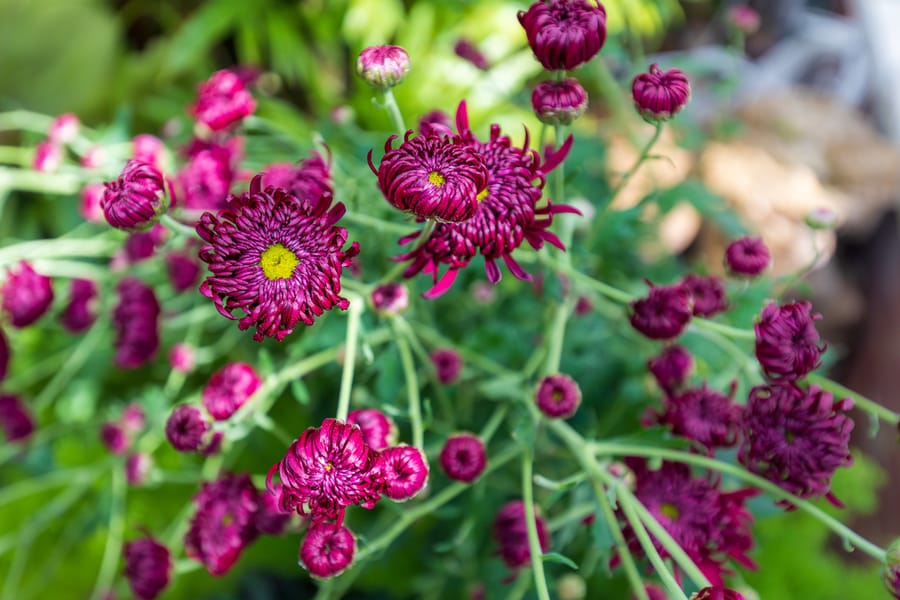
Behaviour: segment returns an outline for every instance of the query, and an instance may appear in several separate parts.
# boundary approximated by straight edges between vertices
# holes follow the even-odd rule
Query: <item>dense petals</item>
[[[50,277],[38,274],[27,261],[21,261],[15,266],[8,269],[6,281],[0,287],[0,295],[2,295],[2,309],[10,317],[10,321],[13,327],[22,328],[32,324],[47,312],[51,306],[54,296]]]
[[[684,108],[690,98],[690,84],[685,74],[679,69],[672,69],[663,71],[654,63],[646,73],[641,73],[634,78],[632,84],[632,94],[635,106],[640,115],[650,121],[664,121],[669,119]]]
[[[300,549],[299,556],[300,564],[316,577],[327,578],[336,576],[343,572],[352,563],[355,552],[355,538],[351,531],[345,527],[332,524],[325,523],[314,525],[308,530]]]
[[[718,447],[730,447],[736,444],[739,438],[742,424],[742,409],[729,396],[708,388],[705,383],[702,387],[689,389],[680,394],[667,396],[664,411],[659,417],[659,422],[670,426],[674,434],[697,442],[707,449]]]
[[[550,418],[568,418],[575,414],[581,402],[582,396],[580,387],[572,378],[564,374],[555,374],[544,377],[539,383],[535,395],[535,401],[538,408],[544,415]]]
[[[527,12],[520,12],[518,16],[520,23],[525,30],[528,42],[538,61],[548,70],[570,70],[590,60],[600,51],[606,39],[606,12],[602,4],[590,2],[586,0],[542,0],[533,3]]]
[[[487,458],[484,444],[481,439],[470,433],[460,433],[449,436],[439,454],[439,461],[443,470],[450,479],[467,483],[471,483],[476,480],[485,469],[487,462]]]
[[[225,144],[208,143],[196,140],[189,145],[186,151],[188,159],[186,163],[176,176],[175,184],[179,206],[194,214],[198,211],[217,211],[225,208],[231,186],[237,177],[237,168],[242,156],[241,139],[233,138]]]
[[[503,506],[497,514],[493,523],[493,536],[499,547],[499,552],[505,564],[511,569],[518,569],[526,566],[530,563],[531,557],[527,531],[527,525],[524,502],[520,500],[514,500]],[[535,512],[535,522],[541,551],[545,553],[550,549],[550,532],[543,518]]]
[[[424,453],[414,446],[402,445],[388,448],[381,452],[378,462],[378,468],[382,477],[383,493],[386,497],[396,501],[404,501],[412,498],[424,489],[427,484],[429,469]]]
[[[191,112],[198,122],[214,132],[227,129],[240,122],[244,118],[254,113],[256,106],[255,101],[245,86],[244,82],[239,75],[229,70],[221,70],[216,72],[205,82],[199,86],[197,101],[191,108]]]
[[[172,573],[173,565],[168,548],[150,536],[128,542],[124,546],[124,560],[125,564],[124,573],[135,596],[142,600],[153,600],[168,586]]]
[[[97,317],[96,310],[97,286],[92,280],[75,278],[71,280],[69,301],[59,318],[61,323],[66,330],[73,333],[83,332],[93,324]]]
[[[347,420],[348,424],[357,425],[360,429],[363,435],[365,443],[372,449],[376,451],[381,451],[395,444],[397,439],[397,427],[392,418],[378,409],[370,408],[361,408],[349,412]]]
[[[568,125],[583,115],[588,105],[588,97],[586,92],[575,78],[567,78],[561,81],[544,81],[536,86],[531,97],[532,107],[539,120],[544,123],[552,125]]]
[[[198,451],[202,445],[209,425],[199,409],[194,406],[185,404],[177,406],[170,415],[166,423],[165,430],[166,438],[176,450],[183,452]]]
[[[430,355],[431,361],[434,367],[439,381],[443,384],[452,384],[458,379],[463,365],[463,361],[461,355],[455,350],[451,348],[440,348],[433,351]]]
[[[815,321],[821,319],[821,314],[811,312],[812,305],[807,301],[779,305],[770,302],[763,310],[759,320],[754,326],[756,338],[755,349],[756,356],[766,375],[773,380],[797,380],[819,367],[825,347],[815,327]]]
[[[159,325],[160,305],[152,288],[135,278],[127,277],[117,285],[118,300],[113,312],[113,321],[117,334],[115,344],[116,348],[115,365],[121,368],[136,368],[154,358],[159,346]]]
[[[152,227],[166,209],[165,194],[165,181],[159,170],[151,164],[132,159],[128,161],[117,179],[106,183],[101,205],[107,222],[114,227],[126,230],[143,230]]]
[[[330,152],[327,160],[318,151],[313,151],[311,156],[303,160],[296,165],[287,163],[277,163],[267,166],[263,173],[262,187],[270,187],[283,188],[302,202],[315,203],[321,196],[333,194],[330,161]]]
[[[689,351],[682,346],[676,344],[672,344],[665,347],[659,355],[648,362],[648,368],[663,391],[667,393],[671,393],[682,385],[693,367],[693,359]]]
[[[733,274],[741,276],[754,277],[762,273],[771,263],[771,257],[770,252],[761,238],[745,237],[731,242],[726,249],[725,256],[725,264],[728,270]]]
[[[262,382],[252,367],[245,363],[235,363],[228,364],[213,374],[204,388],[202,394],[203,403],[210,415],[217,420],[226,420],[246,402],[256,391],[260,387]]]
[[[370,85],[377,88],[390,88],[401,82],[406,76],[410,69],[410,59],[406,50],[400,46],[385,45],[363,48],[357,60],[357,73]]]
[[[692,313],[691,293],[682,285],[664,286],[655,286],[651,285],[648,296],[631,302],[632,313],[629,321],[635,329],[650,339],[663,340],[674,338],[682,333],[690,320]]]
[[[695,274],[689,274],[682,280],[681,285],[687,288],[692,298],[692,312],[693,316],[710,317],[726,310],[728,306],[725,289],[721,281],[715,276],[703,276]]]

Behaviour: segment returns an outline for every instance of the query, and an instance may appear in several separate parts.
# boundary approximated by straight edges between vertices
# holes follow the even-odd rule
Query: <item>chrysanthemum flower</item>
[[[567,78],[561,81],[550,80],[542,82],[534,88],[531,98],[532,107],[540,122],[552,125],[566,125],[570,124],[582,116],[588,107],[588,97],[586,91],[575,78]]]
[[[199,123],[214,132],[225,130],[240,122],[255,111],[256,103],[240,76],[229,70],[221,70],[212,74],[208,80],[199,86],[196,103],[191,107],[190,111]]]
[[[423,452],[414,446],[402,445],[383,450],[380,454],[377,467],[381,475],[384,495],[394,501],[405,501],[414,497],[426,487],[428,478],[429,467]]]
[[[513,146],[510,138],[500,133],[499,125],[492,125],[489,141],[480,142],[469,127],[466,104],[461,102],[458,109],[456,123],[460,140],[483,158],[488,172],[487,189],[481,196],[474,215],[468,220],[460,223],[438,223],[426,242],[411,251],[395,258],[399,261],[412,260],[403,275],[409,278],[420,272],[431,274],[435,284],[424,296],[428,298],[438,297],[449,289],[460,270],[479,254],[484,257],[487,276],[491,283],[498,283],[502,275],[496,261],[501,258],[516,278],[531,281],[531,276],[512,258],[512,253],[525,241],[538,250],[546,241],[563,250],[560,239],[548,230],[556,213],[578,212],[566,205],[555,205],[550,201],[538,208],[546,175],[563,161],[572,145],[571,137],[556,151],[549,154],[542,160],[535,151],[529,149],[527,136],[522,148]],[[400,239],[401,245],[413,241],[421,232]],[[448,270],[443,275],[439,274],[440,265],[448,265]]]
[[[366,444],[375,451],[381,451],[395,444],[397,439],[397,427],[392,418],[378,409],[370,408],[361,408],[349,412],[347,419],[348,424],[358,426],[362,433]]]
[[[135,596],[142,600],[154,600],[167,586],[170,580],[173,566],[168,548],[150,536],[127,542],[124,547],[125,576]]]
[[[97,294],[97,286],[93,281],[85,279],[75,278],[71,280],[69,300],[59,319],[64,328],[71,333],[80,333],[91,327],[97,316],[95,309]]]
[[[689,351],[682,346],[676,344],[672,344],[665,347],[659,355],[647,362],[648,369],[653,375],[661,389],[667,393],[671,393],[680,387],[685,381],[693,366],[693,359]]]
[[[331,158],[330,151],[326,148],[329,153],[327,161],[318,151],[313,151],[311,156],[301,161],[297,164],[283,163],[275,163],[265,168],[263,174],[263,187],[281,187],[303,202],[314,203],[322,196],[333,194],[330,163]]]
[[[493,523],[493,531],[494,539],[498,543],[500,555],[507,567],[516,570],[530,564],[531,556],[529,547],[524,503],[520,500],[514,500],[503,506],[497,514]],[[546,553],[550,547],[550,532],[544,519],[535,511],[535,519],[541,552]]]
[[[376,286],[371,295],[372,304],[376,312],[385,315],[391,315],[398,314],[406,310],[409,304],[409,296],[407,288],[403,283],[394,282],[390,282]]]
[[[241,138],[232,138],[225,145],[195,140],[186,149],[187,162],[177,174],[175,180],[176,195],[178,206],[186,210],[189,217],[194,218],[201,211],[218,211],[225,207],[231,186],[237,177],[238,168],[243,152]]]
[[[11,443],[26,439],[33,433],[35,425],[34,421],[29,409],[21,400],[18,396],[10,394],[0,394],[0,429],[2,429],[6,437],[7,441]]]
[[[282,508],[287,511],[295,511],[302,516],[309,515],[313,523],[333,518],[341,523],[346,506],[358,504],[368,508],[373,507],[380,497],[382,485],[380,472],[375,468],[379,458],[378,453],[367,446],[359,426],[346,424],[336,419],[325,419],[320,427],[307,429],[292,443],[284,457],[270,469],[267,484],[270,491],[274,490],[272,478],[276,471],[282,484]]]
[[[202,401],[210,415],[217,420],[226,420],[246,402],[261,385],[261,380],[252,367],[247,363],[234,362],[226,365],[212,375],[202,393]]]
[[[198,408],[192,405],[184,404],[176,407],[172,412],[167,420],[165,428],[166,438],[176,450],[183,452],[198,451],[203,444],[206,432],[209,428],[209,423]]]
[[[743,237],[730,243],[726,249],[724,259],[726,267],[730,273],[741,276],[754,277],[762,273],[771,264],[771,256],[767,247],[761,238]]]
[[[630,304],[632,311],[630,322],[635,329],[650,339],[663,340],[675,338],[683,332],[692,316],[692,298],[690,292],[682,285],[656,286],[651,284],[647,297],[636,300]]]
[[[853,460],[849,450],[850,434],[855,424],[846,413],[854,404],[849,398],[835,402],[832,395],[816,386],[804,390],[791,382],[777,382],[755,387],[750,392],[744,416],[744,440],[739,449],[738,458],[744,466],[800,498],[824,496],[837,505],[837,500],[830,492],[831,477],[838,467],[851,465]]]
[[[433,351],[430,355],[431,361],[434,367],[439,381],[445,385],[454,383],[459,377],[463,364],[461,355],[455,350],[451,348],[440,348]]]
[[[527,12],[519,12],[518,19],[525,30],[528,42],[538,61],[548,70],[570,70],[590,60],[600,51],[606,39],[606,12],[602,4],[581,0],[541,0],[533,3]]]
[[[355,537],[349,529],[341,525],[326,523],[312,525],[307,532],[299,551],[300,564],[310,572],[314,577],[327,578],[336,576],[343,572],[352,563],[355,552]]]
[[[359,251],[356,241],[344,251],[347,235],[346,229],[335,226],[346,210],[342,203],[333,204],[330,196],[322,196],[314,202],[303,201],[279,188],[261,188],[261,176],[256,176],[251,183],[249,193],[232,197],[227,208],[216,216],[205,212],[197,226],[197,232],[207,244],[200,249],[200,258],[209,264],[211,275],[201,284],[200,292],[213,300],[220,313],[230,319],[238,319],[232,312],[239,309],[246,314],[239,319],[238,326],[242,331],[256,325],[254,340],[261,341],[266,335],[280,340],[292,332],[299,321],[312,326],[315,317],[334,307],[346,309],[350,303],[340,295],[342,270]]]
[[[544,415],[550,418],[568,418],[575,414],[582,400],[581,390],[576,381],[564,374],[554,374],[545,377],[539,382],[535,394],[535,401],[538,408]]]
[[[276,485],[274,491],[264,490],[260,491],[258,499],[258,508],[254,521],[256,529],[261,533],[272,535],[278,535],[282,533],[291,518],[291,513],[284,512],[281,507],[281,485]]]
[[[710,317],[726,310],[728,306],[725,289],[721,281],[714,275],[705,276],[690,274],[682,279],[681,285],[687,288],[692,298],[692,312],[693,316]]]
[[[477,479],[486,467],[487,459],[484,443],[475,435],[468,433],[458,433],[447,438],[439,456],[439,461],[443,470],[450,479],[467,483],[471,483]]]
[[[180,251],[167,252],[164,259],[168,276],[173,288],[176,293],[180,293],[188,290],[194,288],[199,280],[201,273],[201,267],[196,258],[196,255],[189,255]]]
[[[0,287],[0,295],[2,295],[2,310],[9,316],[11,325],[17,328],[23,328],[32,324],[45,314],[52,304],[54,294],[50,278],[37,273],[28,262],[23,260],[16,265],[8,269],[6,281]]]
[[[137,368],[153,358],[159,348],[159,323],[160,307],[153,289],[136,278],[126,277],[117,286],[118,300],[113,312],[113,322],[117,331],[115,365],[121,368]]]
[[[665,121],[671,118],[685,107],[690,98],[690,84],[685,74],[680,70],[674,68],[663,72],[658,65],[653,64],[646,73],[638,74],[632,81],[632,94],[635,106],[639,114],[647,120],[653,122]]]
[[[406,50],[400,46],[388,45],[368,47],[363,49],[357,59],[357,73],[370,85],[377,88],[389,88],[397,85],[405,78],[410,69],[410,59]]]
[[[815,327],[815,321],[822,318],[820,314],[811,312],[812,304],[807,301],[784,304],[780,306],[773,302],[768,304],[763,310],[759,320],[754,326],[756,337],[755,354],[766,375],[773,380],[798,380],[820,366],[822,355],[826,347]]]
[[[101,205],[107,222],[114,227],[129,231],[150,229],[167,209],[165,183],[163,175],[153,165],[132,159],[128,161],[117,179],[106,183]]]
[[[705,383],[699,388],[689,389],[679,394],[666,396],[664,411],[658,415],[658,422],[670,426],[674,434],[697,442],[709,450],[718,447],[730,447],[736,444],[739,438],[742,424],[742,408],[734,402],[732,397],[711,389]],[[731,394],[736,389],[732,385]]]
[[[378,186],[390,204],[421,219],[433,219],[445,223],[465,222],[472,217],[478,207],[479,197],[488,185],[488,172],[483,159],[475,149],[446,137],[413,135],[413,130],[408,130],[400,147],[393,148],[393,142],[398,136],[392,135],[385,144],[385,153],[377,169],[372,160],[372,151],[367,155],[371,170],[378,176]]]
[[[690,597],[690,600],[744,600],[743,595],[733,590],[720,586],[711,586],[701,589]]]
[[[140,486],[145,482],[153,466],[153,459],[149,454],[142,452],[135,452],[128,455],[126,459],[125,466],[126,482],[131,486]]]

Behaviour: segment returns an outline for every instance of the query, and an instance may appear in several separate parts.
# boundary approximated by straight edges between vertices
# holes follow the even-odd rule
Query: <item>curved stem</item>
[[[716,332],[730,338],[755,340],[755,333],[753,329],[746,329],[734,327],[699,317],[694,317],[691,321],[696,327]]]
[[[832,393],[836,396],[847,397],[851,398],[857,407],[871,414],[892,425],[896,426],[900,421],[900,415],[886,407],[832,380],[817,374],[809,374],[806,379],[809,383],[817,385],[821,388]]]
[[[75,257],[92,257],[107,258],[112,256],[121,246],[121,241],[110,239],[102,238],[100,239],[66,239],[38,240],[22,242],[0,249],[0,265],[8,265],[23,259],[33,260],[40,258],[62,258],[69,259]]]
[[[532,482],[533,464],[533,455],[530,447],[525,447],[521,458],[522,472],[521,483],[530,556],[535,586],[539,600],[550,600],[550,597],[543,566],[543,551],[541,547],[536,524]]]
[[[383,107],[387,110],[394,128],[402,138],[407,130],[402,115],[391,88],[385,88],[383,95],[384,97]]]
[[[124,473],[124,465],[117,461],[113,466],[111,490],[110,512],[107,541],[96,582],[91,596],[92,600],[99,600],[110,590],[122,550],[125,519],[125,501],[126,489]]]
[[[424,434],[418,383],[415,366],[409,344],[398,323],[400,317],[394,316],[391,320],[395,335],[395,342],[399,351],[406,384],[410,418],[412,431],[413,446],[424,450]]]
[[[594,289],[602,295],[616,302],[623,304],[627,304],[636,298],[631,294],[613,286],[600,281],[581,272],[570,265],[559,261],[551,257],[547,254],[541,253],[540,260],[549,266],[562,273],[571,279],[588,287]]]
[[[658,140],[662,132],[665,123],[660,121],[655,124],[654,134],[644,147],[635,162],[623,176],[611,192],[609,203],[613,202],[617,196],[649,156],[650,151]]]
[[[199,236],[194,228],[184,224],[167,214],[162,214],[159,222],[169,229],[174,233],[182,236],[189,237],[199,238]]]
[[[337,412],[337,419],[346,421],[348,413],[354,373],[359,331],[359,326],[364,305],[363,299],[358,296],[350,298],[348,310],[348,318],[344,348],[344,357]]]
[[[627,578],[637,600],[650,600],[635,561],[629,549],[618,523],[608,497],[599,480],[593,478],[592,483],[596,499],[614,539],[618,554]]]

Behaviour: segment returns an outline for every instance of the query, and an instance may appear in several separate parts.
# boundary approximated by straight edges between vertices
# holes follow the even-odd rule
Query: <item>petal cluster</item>
[[[683,332],[692,317],[692,297],[690,291],[683,285],[657,286],[651,285],[648,295],[631,303],[632,314],[629,320],[635,329],[650,339],[663,340],[675,338]]]
[[[825,347],[815,326],[815,321],[821,319],[821,314],[811,312],[812,306],[810,302],[804,301],[779,305],[773,302],[764,307],[759,320],[754,326],[756,338],[755,349],[756,356],[766,375],[771,379],[793,381],[801,378],[820,366]]]
[[[0,287],[0,295],[2,295],[2,311],[7,314],[13,327],[22,328],[29,326],[43,316],[51,306],[54,296],[50,277],[37,273],[28,261],[20,261],[17,265],[8,269],[6,281]]]
[[[124,544],[124,560],[125,564],[124,573],[135,596],[142,600],[154,600],[166,588],[170,581],[173,567],[171,556],[167,547],[151,537],[147,536]]]
[[[238,74],[229,70],[221,70],[212,74],[210,78],[199,86],[196,103],[191,107],[191,112],[198,122],[214,132],[228,129],[240,122],[255,111],[256,103],[253,97],[247,89],[244,82]]]
[[[116,351],[115,365],[121,368],[132,369],[143,365],[154,357],[159,347],[159,326],[160,306],[153,289],[135,277],[125,277],[116,287],[118,298],[112,317],[117,334],[115,342]]]
[[[101,203],[105,218],[111,226],[129,231],[148,229],[159,220],[160,215],[166,210],[165,195],[165,181],[159,170],[151,164],[132,159],[128,161],[117,179],[104,184],[104,193]]]
[[[459,433],[448,437],[439,455],[439,461],[443,471],[450,479],[467,483],[471,483],[476,480],[485,469],[487,462],[487,458],[484,444],[481,439],[471,433]]]
[[[246,402],[261,385],[261,380],[252,367],[245,363],[235,362],[226,365],[211,376],[202,393],[202,401],[210,415],[217,420],[226,420]]]
[[[690,84],[685,74],[680,69],[661,70],[658,65],[653,64],[646,73],[638,74],[632,81],[632,94],[635,106],[640,115],[650,121],[666,121],[682,110],[690,98]]]
[[[570,70],[590,60],[600,51],[606,39],[606,12],[602,4],[583,0],[542,0],[533,3],[527,11],[519,13],[518,18],[525,31],[530,46],[537,60],[548,70]]]

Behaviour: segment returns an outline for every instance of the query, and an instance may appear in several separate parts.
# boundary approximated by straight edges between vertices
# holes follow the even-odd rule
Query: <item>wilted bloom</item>
[[[13,442],[25,439],[30,436],[34,429],[34,421],[30,411],[18,396],[10,394],[0,394],[0,429],[2,429],[8,442]]]
[[[884,560],[881,571],[881,577],[889,593],[891,593],[895,599],[900,599],[900,539],[893,541],[886,550]]]
[[[412,498],[422,491],[427,484],[429,469],[424,453],[414,446],[402,445],[383,450],[380,455],[378,468],[381,472],[383,489],[383,494],[390,499],[397,501],[404,501]]]
[[[479,197],[488,184],[488,172],[482,157],[472,148],[445,137],[417,135],[410,130],[405,135],[403,143],[397,148],[392,147],[396,135],[390,136],[385,144],[385,153],[377,170],[372,160],[372,150],[368,155],[369,167],[377,175],[379,188],[391,205],[422,219],[433,219],[447,223],[466,221],[472,217],[478,207]]]
[[[485,469],[487,461],[484,443],[475,435],[468,433],[459,433],[448,437],[439,455],[439,461],[443,470],[450,479],[470,483],[476,480]]]
[[[684,330],[692,316],[692,298],[688,289],[681,285],[657,286],[650,284],[650,289],[647,297],[636,300],[630,304],[632,311],[630,321],[633,327],[642,334],[651,339],[660,340],[672,339],[680,335]]]
[[[260,341],[268,335],[279,341],[292,332],[299,321],[312,326],[315,317],[334,307],[346,309],[350,301],[340,296],[342,270],[359,251],[356,241],[347,250],[342,249],[347,240],[347,231],[335,225],[346,211],[342,202],[332,206],[332,198],[326,194],[313,202],[302,201],[279,188],[261,189],[261,176],[255,176],[247,194],[232,196],[227,209],[216,216],[205,212],[197,226],[197,232],[207,244],[200,249],[199,257],[210,265],[211,274],[200,286],[201,293],[214,301],[219,312],[230,319],[238,319],[232,312],[241,309],[246,315],[239,318],[238,327],[242,330],[255,326],[254,340]]]
[[[742,408],[733,401],[732,397],[711,389],[705,383],[699,388],[691,388],[679,394],[667,395],[663,411],[658,417],[658,422],[669,425],[674,434],[697,442],[709,450],[718,447],[729,447],[735,445],[739,439],[742,423]],[[736,389],[733,385],[730,394]]]
[[[172,369],[182,373],[189,373],[195,368],[196,360],[195,351],[193,347],[185,343],[177,343],[170,349],[169,356],[169,362]]]
[[[807,301],[784,304],[780,306],[773,302],[764,307],[759,320],[754,326],[756,339],[755,348],[756,357],[768,377],[775,380],[798,380],[820,366],[822,355],[826,347],[815,327],[815,321],[821,319],[821,314],[811,313],[812,305]]]
[[[153,461],[151,456],[143,452],[136,452],[129,455],[126,459],[125,466],[126,480],[129,486],[139,486],[144,483],[153,465]]]
[[[246,402],[261,385],[261,380],[252,367],[247,363],[234,362],[226,365],[211,376],[202,393],[202,401],[210,415],[217,420],[226,420]]]
[[[759,30],[761,22],[760,15],[751,6],[740,4],[731,7],[728,11],[728,20],[731,25],[746,35],[752,34]]]
[[[221,144],[196,140],[189,145],[186,153],[188,158],[187,162],[177,174],[175,180],[178,204],[193,215],[200,211],[217,211],[225,208],[230,189],[237,176],[237,169],[243,153],[241,138],[231,138],[227,143]]]
[[[431,353],[430,357],[439,381],[444,384],[450,384],[455,382],[459,376],[463,363],[460,354],[451,348],[442,348],[436,350]]]
[[[113,312],[112,319],[117,332],[115,344],[116,348],[115,365],[121,368],[137,368],[153,358],[158,350],[159,342],[159,323],[160,307],[152,288],[135,278],[125,277],[116,287],[118,300]]]
[[[531,97],[532,108],[541,122],[552,125],[568,125],[582,116],[586,110],[588,105],[587,93],[575,78],[567,78],[560,81],[551,80],[542,82],[535,87]]]
[[[434,110],[423,115],[419,122],[419,133],[425,136],[431,136],[435,135],[441,137],[454,135],[452,121],[449,115],[445,112],[441,110]]]
[[[753,277],[762,273],[771,264],[771,257],[768,249],[761,238],[744,237],[731,242],[726,249],[725,256],[725,265],[731,274]]]
[[[170,415],[166,423],[165,430],[166,437],[175,449],[182,452],[191,452],[199,450],[203,443],[205,435],[210,426],[208,422],[199,409],[192,405],[184,404],[176,407]]]
[[[314,523],[330,519],[341,522],[346,506],[358,504],[371,509],[381,496],[381,476],[376,467],[379,460],[379,454],[367,446],[359,426],[346,424],[336,419],[325,419],[320,427],[307,428],[290,446],[285,456],[270,469],[267,486],[271,493],[274,489],[271,477],[277,472],[281,481],[282,509],[304,515],[309,515]]]
[[[527,12],[520,11],[517,17],[525,30],[529,45],[538,61],[548,70],[570,70],[590,60],[600,51],[606,39],[606,12],[602,4],[583,0],[551,0],[534,2]]]
[[[165,262],[170,281],[174,290],[179,293],[194,288],[199,280],[201,273],[201,267],[194,255],[189,255],[183,252],[172,251],[165,255]]]
[[[200,492],[193,497],[195,511],[191,519],[190,527],[184,536],[185,554],[203,564],[209,573],[214,576],[223,575],[234,565],[244,548],[258,536],[254,520],[258,507],[258,494],[248,475],[223,474],[217,481],[204,482]]]
[[[391,282],[376,286],[372,293],[371,298],[373,306],[378,313],[389,315],[401,313],[408,308],[409,298],[407,287],[403,283]]]
[[[538,408],[544,415],[550,418],[568,418],[575,414],[581,402],[582,396],[580,388],[572,378],[564,374],[555,374],[544,377],[539,383],[535,395],[535,401]]]
[[[357,425],[361,431],[365,442],[372,450],[381,451],[395,444],[397,437],[397,426],[389,416],[375,408],[361,408],[349,412],[347,419],[348,424]]]
[[[400,83],[406,76],[410,69],[410,58],[405,49],[399,46],[385,45],[369,47],[361,51],[357,61],[357,73],[370,85],[377,88],[390,88]]]
[[[314,576],[320,578],[327,578],[336,576],[343,572],[352,563],[355,552],[355,537],[349,529],[341,525],[328,523],[315,524],[308,530],[300,548],[299,555],[300,564]]]
[[[681,285],[687,288],[692,298],[692,312],[693,316],[710,317],[726,310],[728,306],[725,289],[719,278],[713,275],[705,276],[694,274],[689,274],[681,280]]]
[[[527,525],[524,502],[520,500],[514,500],[503,506],[497,514],[493,523],[493,535],[499,547],[499,552],[505,564],[511,569],[517,569],[529,565],[531,558],[527,532]],[[550,549],[550,532],[543,518],[539,516],[535,509],[535,521],[541,550],[544,554]]]
[[[101,204],[106,220],[111,226],[129,231],[148,229],[157,222],[167,207],[166,200],[165,181],[160,171],[150,164],[131,159],[128,161],[117,179],[106,183],[104,194]]]
[[[690,86],[686,75],[680,70],[674,68],[663,72],[657,64],[652,64],[647,73],[641,73],[634,78],[632,84],[632,94],[636,109],[642,117],[651,122],[666,121],[684,108],[690,98]]]
[[[740,593],[722,586],[710,586],[704,588],[693,594],[690,598],[690,600],[744,600],[744,597]]]
[[[79,205],[79,214],[87,221],[94,223],[101,223],[105,222],[105,218],[102,207],[102,203],[105,187],[103,183],[91,183],[84,186],[81,192],[81,201]]]
[[[488,70],[490,67],[488,60],[470,40],[462,38],[458,40],[454,46],[454,51],[457,56],[467,61],[480,70]]]
[[[846,398],[835,402],[830,393],[814,385],[804,390],[792,382],[776,382],[771,384],[754,387],[750,392],[744,415],[744,440],[739,449],[738,458],[747,469],[771,481],[785,490],[801,498],[825,496],[833,503],[838,503],[830,492],[831,477],[838,467],[851,465],[853,460],[849,450],[850,434],[855,424],[846,413],[853,407],[852,399]]]
[[[93,324],[97,316],[95,309],[97,293],[97,286],[92,280],[76,278],[71,280],[69,301],[60,316],[60,321],[64,328],[70,332],[77,333],[84,331]]]
[[[162,544],[150,536],[126,543],[124,547],[125,576],[129,581],[132,592],[141,600],[154,600],[166,587],[170,580],[173,566],[169,550]]]
[[[29,263],[23,260],[16,265],[8,269],[6,280],[0,287],[0,295],[2,295],[2,310],[9,316],[11,325],[17,328],[23,328],[37,321],[51,306],[54,296],[50,278],[36,273]]]
[[[72,113],[65,113],[58,116],[52,121],[47,133],[50,142],[60,146],[72,142],[77,136],[80,125],[80,121],[76,115]]]
[[[32,162],[32,168],[36,171],[47,173],[54,172],[60,167],[63,159],[63,151],[61,147],[51,141],[43,141],[38,144],[35,150]]]
[[[100,433],[101,440],[108,450],[114,454],[123,454],[130,444],[130,438],[119,423],[107,422],[101,426]]]
[[[683,346],[672,344],[665,347],[660,355],[648,361],[648,369],[653,375],[662,390],[669,393],[678,388],[682,385],[693,366],[693,360],[691,354]]]
[[[221,70],[212,74],[210,78],[199,86],[196,103],[191,107],[191,112],[199,123],[214,132],[225,130],[240,122],[243,118],[253,114],[256,108],[256,102],[246,87],[240,76],[229,70]]]

